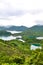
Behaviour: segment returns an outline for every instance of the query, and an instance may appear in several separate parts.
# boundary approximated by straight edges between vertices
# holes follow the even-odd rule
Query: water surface
[[[7,37],[3,36],[1,37],[0,38],[0,39],[8,41],[8,40],[12,40],[17,38],[13,36],[9,36]]]
[[[37,37],[36,39],[42,40],[43,38],[43,37]]]
[[[11,34],[17,33],[21,33],[23,31],[13,31],[5,30],[8,32],[13,33]]]

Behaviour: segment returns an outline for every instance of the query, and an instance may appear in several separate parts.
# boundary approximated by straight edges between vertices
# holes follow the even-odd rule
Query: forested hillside
[[[23,38],[32,38],[39,37],[43,37],[43,26],[39,25],[40,26],[37,25],[35,26],[34,26],[23,32],[22,31]]]
[[[43,65],[43,49],[31,50],[30,49],[31,44],[28,42],[22,42],[18,40],[5,41],[1,40],[0,41],[0,65]],[[41,44],[42,48],[43,47],[43,43],[42,45],[43,41],[42,39],[41,41],[38,42]],[[35,42],[34,39],[33,41]],[[37,43],[37,40],[36,41]]]

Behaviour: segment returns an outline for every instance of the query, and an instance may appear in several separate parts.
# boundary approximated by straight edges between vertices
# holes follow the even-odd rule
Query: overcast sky
[[[37,24],[39,25],[43,25],[43,0],[0,0],[0,23],[1,27],[3,25],[7,26],[5,25],[15,25],[19,26],[23,25],[29,27],[30,27]]]

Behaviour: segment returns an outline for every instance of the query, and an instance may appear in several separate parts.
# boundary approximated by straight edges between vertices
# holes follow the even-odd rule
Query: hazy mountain
[[[27,27],[23,26],[0,26],[0,30],[5,30],[16,31],[24,31],[28,29]]]
[[[28,29],[27,27],[23,26],[12,26],[8,28],[7,29],[7,30],[18,31],[24,31]]]
[[[5,30],[16,31],[23,31],[22,35],[23,33],[23,36],[27,37],[25,36],[43,36],[43,26],[41,25],[35,25],[35,26],[28,28],[24,26],[9,26],[3,27],[5,26],[0,26],[0,30],[4,30],[3,31],[0,31],[0,36],[1,34],[4,35],[2,34],[7,32]],[[9,34],[9,32],[6,33]],[[5,32],[4,33],[4,31],[5,31]]]

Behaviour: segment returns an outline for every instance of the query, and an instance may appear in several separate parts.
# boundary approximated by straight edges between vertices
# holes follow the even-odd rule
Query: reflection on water
[[[8,41],[9,40],[17,39],[18,37],[19,40],[25,42],[22,40],[22,36],[11,36],[13,35],[7,37],[3,36],[0,36],[0,39]]]
[[[16,33],[21,33],[23,31],[11,31],[7,30],[7,32],[9,32],[13,34]]]
[[[41,49],[41,46],[39,46],[31,45],[30,49],[33,50],[37,49]]]
[[[13,36],[9,36],[7,37],[4,36],[0,37],[0,39],[5,40],[10,40],[15,39],[17,38]]]
[[[26,42],[24,40],[20,39],[18,40],[24,42]]]
[[[39,40],[43,39],[43,37],[38,37],[35,39],[39,39]]]
[[[0,39],[5,40],[12,40],[18,38],[20,38],[21,40],[22,36],[11,36],[13,35],[9,36],[5,37],[7,36],[0,36]],[[21,33],[23,31],[13,31],[5,30],[8,32],[13,33],[11,34],[17,33]]]

